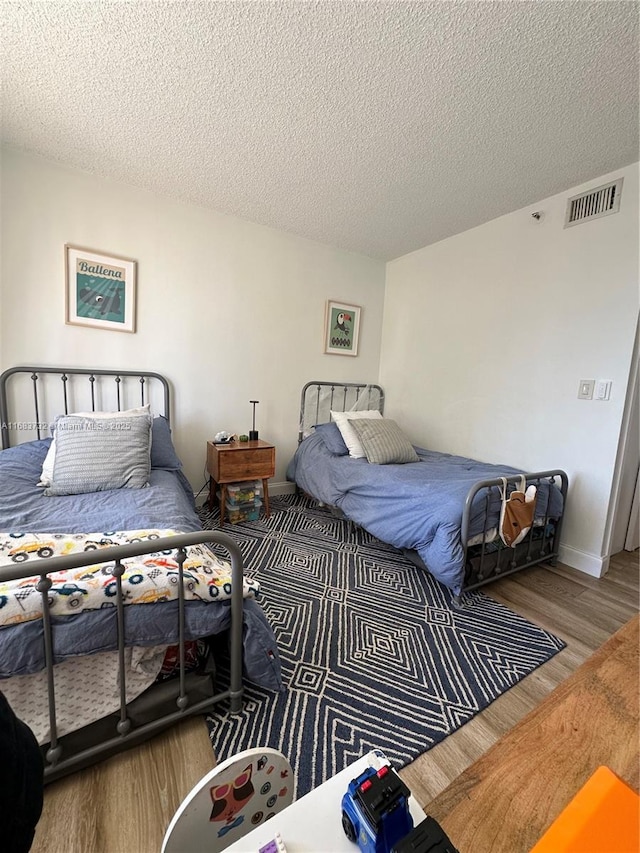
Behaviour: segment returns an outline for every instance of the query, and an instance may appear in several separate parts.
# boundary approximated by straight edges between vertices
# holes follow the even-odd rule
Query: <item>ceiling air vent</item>
[[[581,194],[568,199],[566,212],[565,227],[569,227],[590,220],[618,212],[619,210],[623,178],[616,181]]]

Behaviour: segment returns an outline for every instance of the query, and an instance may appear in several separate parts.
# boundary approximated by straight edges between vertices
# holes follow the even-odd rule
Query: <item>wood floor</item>
[[[561,637],[568,647],[490,705],[487,709],[401,772],[420,804],[426,805],[582,664],[595,651],[639,611],[639,568],[637,551],[631,554],[624,552],[612,558],[607,576],[598,580],[567,567],[534,567],[488,586],[486,592],[530,620]],[[182,798],[215,763],[204,723],[201,718],[189,720],[141,746],[47,786],[44,807],[32,850],[38,853],[158,853],[167,825]]]
[[[638,657],[640,620],[637,614],[619,630],[567,679],[554,690],[480,758],[458,776],[447,789],[426,806],[427,813],[438,820],[460,851],[491,851],[495,853],[525,853],[533,848],[571,800],[601,766],[607,767],[630,787],[637,790],[640,755],[638,736],[638,708],[639,686]],[[600,831],[600,839],[589,848],[602,852],[640,851],[640,802],[629,822],[635,824],[637,839],[631,839],[632,827],[623,832],[617,820],[601,821],[590,830]]]

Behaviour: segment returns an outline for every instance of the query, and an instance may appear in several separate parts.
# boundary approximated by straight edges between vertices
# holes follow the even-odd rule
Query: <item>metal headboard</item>
[[[151,402],[152,391],[161,401],[161,414],[170,419],[170,388],[168,380],[159,373],[144,371],[27,366],[17,366],[0,373],[0,430],[3,450],[12,446],[11,437],[15,431],[25,436],[24,441],[48,436],[50,423],[55,416],[81,410],[100,410],[119,411]],[[19,419],[10,417],[10,411],[15,412],[28,412],[27,416]],[[25,390],[25,374],[31,383],[31,394]],[[74,399],[82,399],[83,403],[75,404]],[[29,405],[26,401],[27,396],[31,397]],[[9,386],[9,380],[16,378]]]
[[[306,436],[313,425],[328,422],[330,418],[330,411],[371,410],[378,410],[382,415],[384,408],[384,392],[381,386],[367,383],[314,381],[310,381],[302,389],[301,396],[298,443]]]

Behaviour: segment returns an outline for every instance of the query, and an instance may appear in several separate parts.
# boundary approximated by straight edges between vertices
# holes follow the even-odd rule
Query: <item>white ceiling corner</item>
[[[82,170],[381,259],[391,259],[638,160],[638,4],[634,2],[461,2],[356,2],[352,0],[227,2],[26,2],[7,0],[2,4],[2,141]]]

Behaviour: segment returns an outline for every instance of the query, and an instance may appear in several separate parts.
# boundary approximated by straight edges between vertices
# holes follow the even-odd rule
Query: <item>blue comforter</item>
[[[366,460],[334,455],[328,451],[320,435],[312,434],[301,443],[287,471],[287,477],[308,494],[329,505],[337,507],[348,517],[378,538],[396,547],[416,550],[433,575],[456,594],[460,593],[464,579],[464,551],[461,540],[461,523],[465,500],[472,485],[479,481],[523,473],[508,466],[484,463],[463,457],[439,453],[416,447],[420,462],[406,464],[373,465]],[[543,518],[550,500],[548,516],[557,519],[562,513],[562,493],[555,487],[542,482],[537,490],[536,517]],[[469,537],[482,532],[485,523],[483,499],[479,498],[473,505]],[[493,489],[488,528],[498,523],[501,503],[498,489]]]
[[[181,470],[151,469],[150,487],[139,489],[121,489],[69,496],[47,497],[37,484],[51,438],[23,444],[0,453],[0,532],[77,532],[137,529],[161,527],[188,532],[200,530],[201,525],[195,511],[193,495],[189,482]]]
[[[150,487],[139,489],[123,489],[68,496],[47,497],[37,484],[51,438],[28,443],[0,452],[0,531],[40,533],[106,531],[162,527],[190,533],[201,529],[190,484],[181,470],[151,469]],[[115,608],[53,618],[55,662],[73,657],[117,648]],[[275,637],[261,607],[254,599],[244,599],[244,667],[248,680],[272,689],[282,689],[279,659]],[[0,679],[38,671],[44,667],[42,622],[34,621],[0,629]],[[127,643],[134,645],[168,645],[177,642],[176,601],[126,607],[125,614]],[[211,603],[189,602],[186,608],[186,633],[189,640],[220,633],[230,626],[230,602]]]

